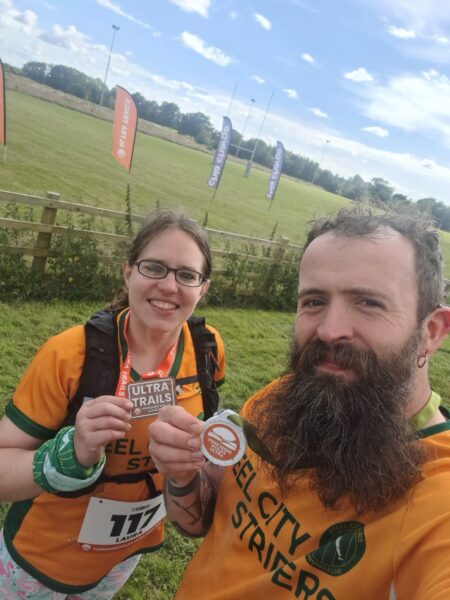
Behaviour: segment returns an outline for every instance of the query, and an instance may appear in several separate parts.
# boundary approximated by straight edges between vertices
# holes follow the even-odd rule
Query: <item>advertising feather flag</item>
[[[127,90],[117,85],[116,90],[116,98],[114,115],[113,134],[113,149],[112,153],[115,159],[129,171],[131,170],[134,148],[137,126],[137,108],[134,100]]]
[[[3,64],[0,59],[0,143],[6,147],[6,101],[5,78],[5,73]]]
[[[208,180],[208,186],[212,187],[216,189],[218,187],[225,163],[227,158],[232,132],[232,125],[231,120],[225,116],[223,118],[223,125],[219,140],[218,146],[214,158],[213,165],[210,176]]]
[[[270,201],[271,205],[276,193],[277,189],[283,166],[285,154],[285,150],[283,144],[278,141],[276,147],[274,162],[272,171],[271,176],[269,180],[268,191],[266,196]]]

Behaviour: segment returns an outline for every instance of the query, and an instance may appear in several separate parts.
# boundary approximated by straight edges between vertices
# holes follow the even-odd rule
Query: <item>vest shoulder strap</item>
[[[114,395],[120,372],[120,365],[118,345],[116,341],[117,333],[117,311],[104,309],[92,315],[85,325],[85,358],[77,392],[70,402],[69,413],[64,425],[73,425],[78,411],[85,397],[95,398],[102,395]]]
[[[86,350],[84,364],[77,392],[70,403],[69,413],[63,425],[74,425],[77,413],[86,397],[94,398],[103,395],[114,395],[120,373],[120,360],[117,339],[117,312],[105,309],[94,314],[85,325]],[[219,397],[213,374],[218,368],[218,349],[215,334],[208,330],[203,317],[192,317],[187,321],[191,333],[196,357],[197,375],[202,394],[204,416],[205,420],[216,412],[219,402]],[[107,477],[103,473],[92,487],[107,481],[113,481],[117,483],[129,483],[152,477],[144,472],[133,475],[126,474]],[[91,488],[74,492],[60,493],[59,495],[67,497],[74,497],[87,493]],[[156,489],[151,492],[156,494]]]
[[[218,348],[215,334],[208,329],[205,324],[205,317],[200,317],[192,316],[187,321],[193,341],[196,359],[198,379],[202,394],[203,404],[204,420],[208,419],[217,411],[219,403],[219,396],[214,378],[215,371],[219,369],[218,360]]]

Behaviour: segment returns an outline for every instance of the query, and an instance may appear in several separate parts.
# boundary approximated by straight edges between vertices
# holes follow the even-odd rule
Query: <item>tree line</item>
[[[320,167],[318,162],[286,149],[283,173],[306,182],[312,182],[330,192],[338,194],[357,202],[365,202],[384,209],[403,210],[416,210],[430,216],[441,229],[450,231],[450,207],[432,197],[423,198],[415,202],[403,194],[396,193],[389,182],[380,177],[375,177],[369,183],[357,174],[349,178],[345,178]],[[91,77],[71,67],[32,61],[27,63],[21,69],[5,64],[5,69],[51,87],[98,104],[103,94],[102,104],[114,110],[115,96],[115,87],[110,90],[100,79]],[[141,93],[137,92],[132,95],[136,104],[139,118],[174,129],[181,134],[191,136],[196,142],[214,150],[217,146],[220,133],[213,127],[208,116],[201,112],[182,113],[178,105],[172,102],[158,102],[146,99]],[[230,149],[230,153],[245,159],[252,158],[253,162],[272,168],[276,147],[255,138],[244,139],[240,132],[233,129]]]

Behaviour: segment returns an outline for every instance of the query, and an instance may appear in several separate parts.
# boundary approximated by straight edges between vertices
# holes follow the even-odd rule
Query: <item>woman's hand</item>
[[[184,486],[192,480],[195,474],[205,466],[205,459],[201,452],[201,432],[204,424],[180,406],[168,406],[161,409],[156,420],[149,427],[149,433],[150,439],[149,450],[157,470],[171,480],[175,485]]]
[[[101,458],[104,447],[109,443],[117,439],[124,437],[131,427],[131,412],[134,404],[126,398],[105,395],[89,400],[84,401],[76,416],[74,440],[75,452],[78,462],[84,466],[91,466],[97,463]]]

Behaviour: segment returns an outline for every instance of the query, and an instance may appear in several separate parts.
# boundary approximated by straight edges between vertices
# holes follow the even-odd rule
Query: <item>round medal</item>
[[[237,414],[231,410],[225,410],[219,414],[210,418],[206,422],[202,432],[202,453],[213,463],[220,466],[229,466],[238,462],[244,454],[246,449],[246,439],[244,434],[242,428],[227,419],[227,414]]]

